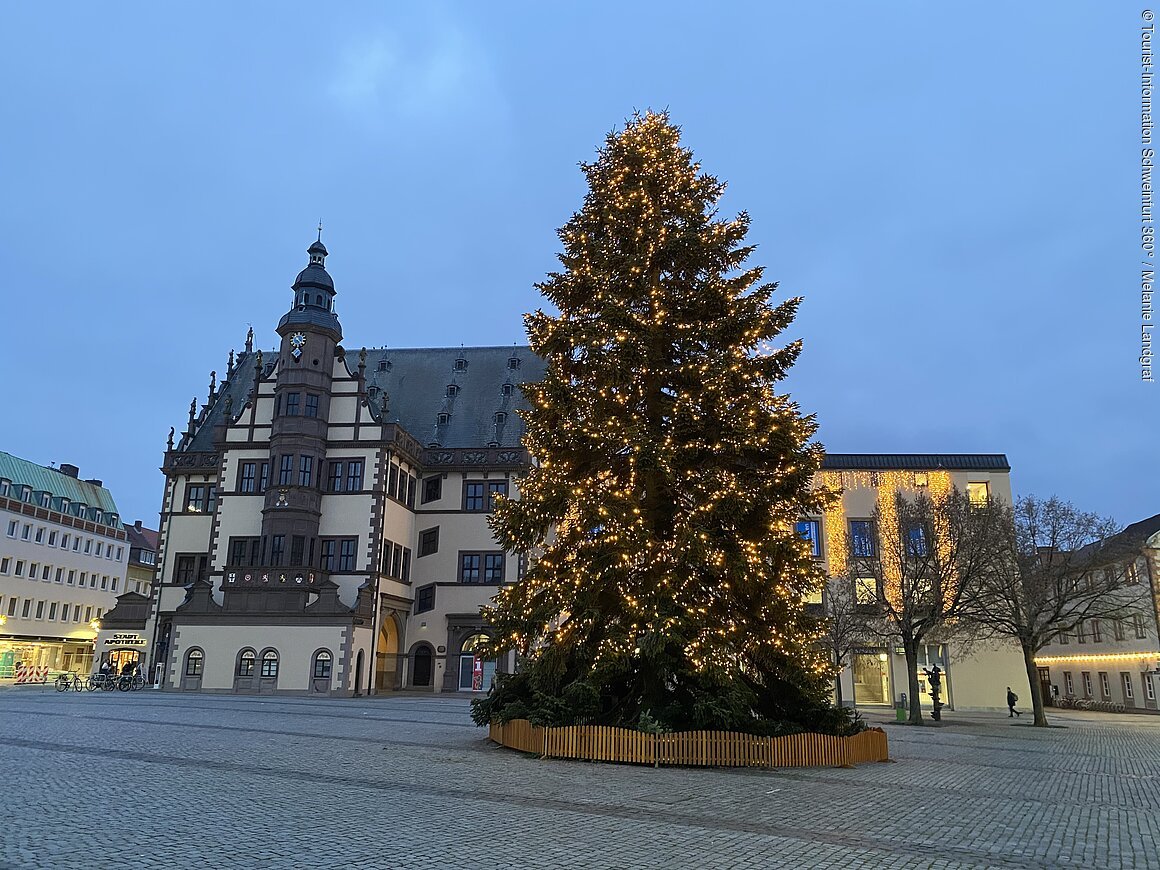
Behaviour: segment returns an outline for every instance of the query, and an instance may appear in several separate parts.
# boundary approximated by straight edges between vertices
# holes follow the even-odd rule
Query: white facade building
[[[99,480],[79,480],[77,467],[63,464],[59,469],[47,468],[0,451],[0,680],[13,679],[18,664],[87,673],[91,669],[97,621],[114,606],[116,596],[124,592],[129,545],[112,496]]]

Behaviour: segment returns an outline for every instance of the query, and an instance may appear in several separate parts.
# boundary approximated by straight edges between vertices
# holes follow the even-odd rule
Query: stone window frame
[[[424,477],[421,503],[426,504],[434,501],[438,501],[442,496],[442,473],[425,478]]]
[[[256,493],[258,489],[258,482],[259,460],[244,460],[239,462],[237,482],[237,492],[241,493],[252,494]],[[250,473],[247,476],[247,469]]]
[[[418,553],[417,558],[421,558],[437,553],[439,549],[439,531],[440,527],[437,525],[420,531],[418,537]]]
[[[319,648],[314,651],[311,656],[311,667],[310,672],[312,680],[332,679],[334,660],[334,653],[328,648]],[[319,674],[319,665],[321,661],[326,663],[325,674]]]
[[[435,610],[435,605],[437,592],[436,591],[437,584],[431,583],[416,590],[414,609],[414,615]]]
[[[205,655],[204,650],[200,647],[195,646],[187,650],[183,658],[183,675],[189,677],[201,677],[204,673],[204,667]]]
[[[258,661],[260,662],[259,671],[260,679],[277,680],[280,666],[280,653],[275,647],[266,647],[261,651]],[[270,662],[274,663],[272,669],[268,669],[267,664]],[[269,670],[273,671],[270,673],[266,672]]]
[[[244,647],[238,651],[236,656],[234,673],[235,677],[251,677],[255,675],[256,671],[257,653],[253,647]],[[248,663],[250,669],[243,671],[242,666],[243,662]],[[245,655],[249,652],[249,656]]]

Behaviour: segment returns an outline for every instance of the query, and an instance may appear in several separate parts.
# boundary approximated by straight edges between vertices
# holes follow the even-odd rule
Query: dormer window
[[[458,394],[459,390],[458,385],[451,384],[446,387],[446,397],[454,397]]]
[[[507,365],[508,369],[513,370],[518,370],[520,367],[520,358],[514,356],[509,359]]]
[[[45,491],[37,492],[37,496],[36,500],[39,505],[43,507],[51,507],[51,494]]]
[[[446,413],[441,413],[437,415],[437,426],[445,426],[449,424],[450,420],[450,415]]]
[[[501,394],[505,397],[509,397],[513,395],[514,385],[510,383],[504,383],[501,388]]]
[[[493,419],[496,425],[503,425],[506,421],[507,416],[506,412],[496,412]]]
[[[0,479],[0,495],[6,496],[9,494],[11,483],[8,479]]]
[[[458,372],[466,371],[467,365],[467,361],[464,357],[460,357],[455,360],[454,366],[454,370]]]
[[[391,367],[391,363],[385,359],[381,359],[378,364],[378,371],[383,372],[388,372]]]

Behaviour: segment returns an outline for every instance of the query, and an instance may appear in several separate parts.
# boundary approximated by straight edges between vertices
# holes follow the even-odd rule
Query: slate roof
[[[368,392],[384,391],[389,401],[384,422],[397,422],[425,446],[436,443],[442,447],[519,446],[525,432],[523,421],[514,411],[528,407],[518,387],[521,382],[535,382],[543,379],[546,363],[526,346],[493,346],[448,348],[368,349],[366,375]],[[512,384],[511,395],[503,395],[504,384]],[[511,359],[518,360],[518,368],[508,368]],[[456,369],[457,360],[462,360],[463,370]],[[440,415],[446,415],[446,421],[440,424]],[[454,395],[448,395],[450,386],[454,388]],[[353,362],[348,350],[348,366]]]
[[[821,467],[826,470],[910,470],[929,471],[940,470],[953,471],[1010,471],[1010,466],[1005,454],[870,454],[826,453]]]
[[[522,419],[515,412],[528,406],[519,389],[519,383],[541,381],[547,364],[526,346],[506,346],[441,348],[367,348],[366,382],[372,413],[377,416],[381,394],[385,392],[388,402],[384,422],[397,423],[425,446],[437,443],[440,447],[519,447],[525,431]],[[193,452],[213,450],[213,429],[224,420],[226,395],[231,397],[232,414],[240,414],[253,383],[256,353],[240,354],[232,377],[223,384],[191,442],[183,441],[179,449]],[[347,348],[346,366],[356,372],[359,351]],[[263,351],[264,369],[278,358],[277,350]],[[509,359],[519,359],[518,369],[509,368]],[[503,395],[504,384],[512,384],[511,395]],[[456,361],[463,360],[464,369],[456,370]],[[448,396],[448,386],[456,387],[454,396]],[[440,415],[446,415],[446,422],[440,424]]]
[[[154,552],[158,551],[159,537],[159,532],[142,526],[139,528],[135,525],[124,524],[124,529],[131,549],[141,549]]]
[[[48,492],[55,498],[67,498],[73,503],[83,503],[109,513],[119,513],[110,492],[103,487],[74,478],[56,469],[43,466],[0,451],[0,478],[9,480],[14,484],[29,485],[33,492]]]

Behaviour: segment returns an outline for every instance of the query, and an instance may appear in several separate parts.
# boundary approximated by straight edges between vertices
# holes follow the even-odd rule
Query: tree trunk
[[[1042,687],[1038,675],[1038,669],[1034,660],[1034,652],[1029,645],[1022,644],[1024,658],[1034,716],[1033,726],[1047,727],[1049,723],[1046,716],[1044,700],[1042,696]]]
[[[843,700],[841,676],[841,669],[839,666],[839,671],[835,678],[836,696],[836,706],[840,709],[843,705]]]
[[[921,712],[920,691],[917,663],[917,640],[903,638],[904,653],[908,672],[907,677],[907,682],[909,694],[909,716],[906,724],[921,725],[923,721]]]

